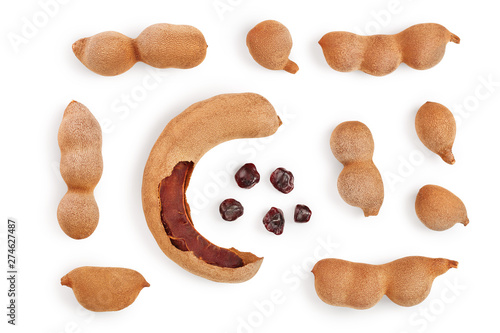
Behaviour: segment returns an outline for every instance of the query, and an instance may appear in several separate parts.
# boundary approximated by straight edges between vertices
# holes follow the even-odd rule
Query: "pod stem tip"
[[[456,35],[452,33],[451,32],[451,36],[450,41],[457,44],[460,44],[460,40],[461,41],[459,37]]]
[[[290,60],[288,60],[288,61],[283,69],[288,72],[292,74],[295,74],[299,69],[298,65],[294,62]]]

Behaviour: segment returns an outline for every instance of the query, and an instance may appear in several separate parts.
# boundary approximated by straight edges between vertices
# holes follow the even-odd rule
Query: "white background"
[[[45,23],[42,4],[55,1],[3,1],[0,9],[1,35],[1,221],[11,217],[18,221],[18,327],[8,327],[8,332],[79,332],[198,331],[221,332],[336,331],[401,333],[485,330],[498,328],[498,255],[499,247],[498,195],[500,74],[498,63],[500,57],[498,7],[494,1],[373,0],[337,1],[194,0],[190,1],[67,1],[51,8],[52,15]],[[271,141],[240,140],[223,144],[209,152],[196,167],[188,193],[198,230],[217,245],[249,251],[266,258],[258,274],[249,281],[238,285],[218,284],[190,274],[165,257],[149,232],[142,211],[140,193],[143,169],[152,145],[168,121],[191,104],[222,92],[259,92],[271,101],[286,123]],[[326,305],[317,298],[310,269],[319,255],[378,264],[409,255],[443,257],[460,261],[459,267],[436,279],[429,297],[420,306],[401,308],[385,298],[372,309],[360,311]],[[72,99],[86,104],[103,126],[104,173],[95,193],[102,217],[93,236],[78,242],[66,236],[57,225],[56,208],[67,188],[57,169],[60,157],[56,134],[65,108]],[[367,34],[396,33],[412,25],[426,22],[438,22],[463,39],[461,45],[449,44],[443,62],[428,71],[414,71],[405,65],[386,77],[372,77],[363,73],[338,73],[328,67],[317,42],[328,31],[344,30]],[[71,44],[78,39],[111,29],[135,38],[146,26],[161,22],[193,25],[203,31],[209,46],[205,62],[191,70],[154,70],[141,63],[119,77],[102,77],[86,69],[72,53]],[[384,177],[386,197],[378,217],[364,218],[360,209],[346,205],[338,195],[335,182],[342,167],[330,152],[329,137],[335,126],[346,120],[361,120],[371,129],[376,144],[374,160]],[[94,313],[81,309],[69,288],[60,286],[60,278],[74,268],[86,265],[136,268],[152,285],[141,292],[134,305],[118,313]],[[287,25],[295,41],[290,58],[301,67],[297,75],[266,70],[252,61],[245,44],[246,32],[264,19],[275,19]],[[414,116],[419,107],[428,100],[445,104],[456,114],[458,129],[454,150],[457,164],[450,167],[420,143],[414,129]],[[414,198],[420,186],[437,183],[455,193],[465,202],[471,223],[465,228],[460,224],[445,232],[433,232],[421,224],[414,213]],[[247,162],[255,162],[262,176],[261,183],[248,192],[237,187],[231,178],[236,167]],[[267,180],[273,169],[282,166],[294,172],[297,187],[288,196],[275,191]],[[245,206],[245,215],[234,223],[222,222],[217,210],[219,202],[228,197],[238,198]],[[277,237],[264,229],[261,218],[272,205],[283,209],[287,220],[283,234]],[[314,211],[310,224],[295,224],[291,216],[296,203],[307,203]],[[17,47],[8,39],[22,35],[27,21],[40,26]],[[6,327],[6,280],[1,278],[1,327]],[[1,222],[1,259],[6,258],[5,223]],[[159,82],[147,91],[142,84],[154,74]],[[230,10],[216,11],[216,3],[228,4]],[[271,303],[272,294],[282,294],[279,304]],[[133,106],[125,106],[124,97],[132,95]],[[329,252],[318,248],[330,241]],[[489,79],[497,83],[491,87],[483,83]]]

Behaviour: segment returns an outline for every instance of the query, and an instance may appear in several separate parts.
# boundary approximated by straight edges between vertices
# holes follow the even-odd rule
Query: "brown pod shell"
[[[290,73],[295,74],[299,69],[296,63],[290,60],[289,57],[292,47],[292,38],[288,29],[282,23],[273,20],[269,20],[259,23],[247,33],[246,43],[250,53],[254,60],[262,66],[268,69],[275,70],[284,70]]]
[[[402,258],[383,265],[374,265],[352,262],[339,259],[324,259],[317,262],[312,271],[315,277],[315,287],[317,294],[322,301],[333,306],[349,307],[356,309],[368,309],[377,304],[385,294],[396,304],[407,307],[416,305],[422,302],[429,294],[434,280],[437,276],[442,275],[450,269],[458,267],[458,262],[441,258],[435,259],[415,256]]]
[[[204,154],[212,148],[225,141],[242,138],[255,138],[268,136],[274,134],[282,123],[271,104],[262,96],[250,92],[240,94],[227,94],[219,95],[192,105],[169,122],[151,150],[144,172],[142,191],[143,208],[148,226],[159,246],[166,255],[183,268],[192,273],[217,282],[243,282],[254,276],[260,267],[263,259],[247,252],[241,252],[233,248],[229,249],[220,248],[206,241],[194,228],[185,197],[185,191],[189,182],[190,173]],[[179,213],[179,219],[183,219],[184,226],[191,228],[190,235],[208,243],[206,247],[210,251],[215,250],[241,258],[242,267],[222,267],[205,261],[189,249],[192,239],[178,239],[167,234],[162,214],[162,202],[160,198],[160,188],[174,176],[173,171],[176,176],[187,179],[179,184],[179,188],[167,189],[164,193],[181,193],[184,211]],[[174,203],[178,198],[171,200],[164,201]],[[186,174],[185,165],[190,167]],[[174,224],[172,230],[179,226]]]
[[[137,55],[135,51],[134,40],[120,33],[112,31],[107,31],[95,35],[91,37],[81,39],[75,42],[72,46],[73,51],[75,55],[87,68],[96,73],[105,76],[113,76],[121,74],[129,70],[137,61]]]
[[[420,189],[416,197],[415,206],[416,213],[421,222],[429,228],[436,231],[443,231],[453,227],[456,223],[460,223],[466,226],[469,222],[465,205],[456,195],[444,188],[436,185],[426,185]]]
[[[374,149],[374,143],[372,135],[367,126],[360,122],[356,121],[350,121],[342,123],[336,127],[332,133],[330,140],[330,146],[334,156],[345,166],[340,174],[338,180],[337,185],[339,193],[344,201],[350,205],[361,208],[366,216],[373,216],[377,215],[383,202],[384,196],[384,190],[382,178],[379,171],[372,161]]]
[[[57,216],[60,227],[69,236],[75,239],[83,239],[91,235],[96,228],[99,220],[99,211],[93,192],[101,177],[103,171],[102,148],[102,133],[99,123],[92,114],[83,104],[74,101],[69,104],[64,113],[58,134],[58,141],[61,152],[60,172],[68,187],[68,191],[62,199],[57,210]]]
[[[186,25],[176,25],[164,23],[159,23],[146,28],[136,39],[132,39],[120,33],[111,31],[100,33],[96,35],[78,40],[73,45],[73,51],[76,56],[87,68],[96,73],[105,76],[113,76],[121,74],[129,70],[136,62],[140,61],[157,68],[175,68],[186,69],[196,67],[205,59],[207,46],[204,36],[197,28]]]
[[[151,66],[158,68],[173,68],[188,69],[197,66],[202,63],[206,56],[207,44],[203,35],[200,30],[192,26],[186,25],[177,25],[162,23],[153,25],[145,29],[135,40],[136,45],[140,56],[140,60]]]
[[[133,303],[142,289],[151,286],[139,272],[130,269],[113,267],[99,267],[85,266],[73,270],[61,278],[61,285],[71,287],[77,300],[85,309],[96,312],[118,311],[127,307]]]
[[[424,70],[433,67],[439,63],[444,55],[446,46],[449,42],[460,43],[459,37],[453,34],[441,25],[432,23],[426,23],[413,26],[395,35],[384,35],[362,36],[348,32],[336,31],[325,34],[319,42],[328,65],[335,70],[342,72],[348,72],[359,70],[374,76],[383,76],[391,73],[397,69],[402,62],[415,69]]]
[[[458,44],[460,43],[460,38],[449,31],[442,25],[430,23],[418,24],[407,29],[396,35],[400,45],[404,63],[410,67],[419,70],[424,70],[429,69],[435,66],[443,59],[446,49],[447,44],[451,42]]]
[[[456,134],[456,121],[451,111],[443,105],[435,102],[427,102],[417,112],[415,120],[415,126],[417,134],[422,143],[430,150],[438,155],[447,163],[452,165],[455,163],[455,159],[452,150]]]

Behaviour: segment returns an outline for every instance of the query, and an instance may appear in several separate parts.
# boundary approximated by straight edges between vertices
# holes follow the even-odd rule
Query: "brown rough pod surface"
[[[421,222],[429,228],[436,231],[443,231],[452,227],[457,223],[461,223],[465,226],[469,223],[466,208],[462,201],[456,196],[456,195],[444,188],[436,185],[426,185],[420,189],[416,197],[415,206],[416,213]]]
[[[61,152],[60,172],[68,187],[68,191],[61,200],[57,210],[57,216],[60,227],[69,236],[75,239],[82,239],[91,235],[96,228],[99,220],[99,210],[93,194],[94,189],[100,180],[103,171],[102,148],[102,132],[99,124],[92,114],[83,104],[72,101],[65,110],[58,134],[58,141]]]
[[[353,262],[337,259],[323,259],[316,263],[312,271],[315,277],[315,287],[317,294],[321,300],[330,305],[360,309],[367,309],[372,307],[380,301],[384,295],[400,306],[413,306],[419,304],[429,295],[433,282],[436,277],[445,273],[451,268],[458,268],[458,262],[440,258],[436,259],[424,257],[413,256],[400,259],[381,265],[373,265]]]
[[[450,32],[443,26],[434,23],[416,24],[395,35],[384,35],[362,36],[353,33],[337,31],[325,34],[319,42],[323,50],[324,55],[330,67],[341,72],[348,72],[359,70],[374,76],[383,76],[391,73],[397,69],[401,63],[405,63],[412,68],[419,70],[425,70],[433,67],[441,61],[445,53],[446,45],[450,42],[460,44],[460,38]]]
[[[118,311],[127,307],[133,303],[142,289],[151,286],[141,274],[134,270],[124,268],[108,267],[97,267],[85,266],[73,270],[61,278],[61,285],[71,287],[78,302],[85,308],[91,311],[99,312],[112,311]]]
[[[250,30],[247,36],[246,43],[250,53],[254,60],[262,66],[268,69],[275,70],[284,70],[295,75],[299,68],[293,61],[289,60],[289,56],[292,48],[292,38],[288,29],[282,23],[272,20],[268,20],[260,23]]]
[[[146,28],[136,39],[132,39],[120,33],[111,31],[100,33],[91,37],[80,39],[73,44],[73,51],[76,56],[87,68],[100,75],[111,76],[121,74],[129,70],[136,62],[140,61],[157,68],[175,68],[186,69],[196,67],[205,60],[207,45],[202,33],[194,27],[186,25],[176,25],[164,23],[159,23]]]
[[[417,112],[415,120],[415,126],[417,134],[422,143],[429,149],[441,157],[447,164],[455,164],[455,159],[452,150],[456,134],[456,124],[455,119],[451,111],[441,104],[432,102],[427,102]]]
[[[333,153],[337,160],[343,164],[344,168],[339,176],[337,185],[339,193],[344,201],[350,205],[361,208],[366,217],[377,215],[383,202],[384,196],[384,190],[382,178],[378,170],[372,160],[374,149],[374,143],[372,135],[367,126],[360,122],[356,121],[349,121],[342,123],[336,127],[332,133],[330,140],[330,146]]]
[[[199,234],[194,227],[185,194],[192,171],[196,164],[207,151],[219,144],[232,139],[265,137],[275,133],[281,122],[271,104],[262,96],[250,93],[219,95],[192,105],[168,123],[153,147],[145,167],[143,180],[142,193],[143,208],[149,228],[161,249],[172,260],[185,269],[192,273],[217,282],[243,282],[254,276],[260,267],[263,259],[247,252],[241,252],[233,248],[227,249],[219,247],[211,243]]]

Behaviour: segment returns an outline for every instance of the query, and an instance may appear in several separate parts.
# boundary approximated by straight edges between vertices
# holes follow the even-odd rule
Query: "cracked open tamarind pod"
[[[344,201],[352,206],[358,207],[362,209],[366,217],[377,215],[384,200],[384,190],[382,178],[377,168],[373,162],[374,143],[372,135],[368,127],[363,123],[356,121],[348,121],[340,124],[333,130],[330,140],[330,146],[333,153],[337,160],[342,163],[344,167],[338,178],[337,186],[339,193]]]
[[[262,259],[249,252],[241,252],[233,248],[228,249],[214,245],[200,234],[194,227],[185,193],[194,167],[207,151],[219,144],[229,140],[244,138],[256,138],[269,136],[275,133],[282,122],[273,107],[264,97],[251,93],[219,95],[192,105],[169,122],[153,146],[144,170],[142,190],[143,209],[149,229],[163,252],[181,267],[192,273],[217,282],[243,282],[254,276],[262,264]]]
[[[88,310],[97,312],[114,311],[118,311],[127,307],[133,303],[142,289],[150,285],[141,274],[134,270],[124,268],[110,267],[99,267],[85,266],[73,270],[61,278],[61,285],[71,287],[77,300],[82,306]]]
[[[58,143],[61,151],[60,172],[69,189],[60,202],[57,211],[58,222],[63,231],[69,236],[75,239],[81,239],[86,238],[92,234],[96,228],[99,220],[99,211],[93,192],[101,177],[103,171],[102,148],[102,133],[99,123],[92,114],[83,104],[72,101],[65,110],[58,134]]]
[[[254,60],[262,66],[268,69],[275,70],[284,70],[290,73],[295,74],[299,69],[298,65],[288,58],[291,52],[292,44],[292,38],[288,29],[282,23],[273,20],[269,20],[259,23],[247,33],[246,43],[250,53]]]
[[[317,294],[321,300],[330,305],[360,309],[367,309],[372,307],[380,301],[384,295],[398,305],[409,307],[419,304],[429,295],[434,279],[445,273],[451,268],[458,268],[458,262],[446,259],[414,256],[400,259],[381,265],[373,265],[353,262],[337,259],[324,259],[317,262],[312,271],[315,278],[315,287]]]
[[[449,42],[460,44],[460,38],[450,32],[441,25],[433,23],[416,24],[397,34],[391,35],[383,35],[363,36],[347,32],[338,31],[325,34],[319,42],[323,50],[324,55],[330,67],[341,72],[348,72],[359,70],[374,76],[383,76],[391,73],[397,69],[401,63],[405,63],[413,69],[424,70],[431,68],[438,64],[444,57],[446,46]]]
[[[186,69],[196,67],[205,59],[207,46],[204,36],[197,28],[191,26],[160,23],[148,27],[134,40],[120,33],[112,31],[103,32],[88,38],[82,38],[73,44],[73,51],[77,58],[89,69],[98,74],[105,76],[112,76],[121,74],[129,70],[136,62],[140,61],[157,68],[175,68]]]
[[[424,225],[433,230],[438,231],[444,231],[454,226],[455,224],[460,223],[467,227],[469,220],[466,208],[461,199],[445,188],[435,185],[426,185],[419,190],[415,202],[415,208],[417,216]]]
[[[447,163],[452,165],[455,163],[455,159],[452,150],[456,134],[456,121],[451,111],[443,105],[435,102],[427,102],[417,112],[415,120],[415,126],[417,134],[422,143],[430,150],[438,155]]]

